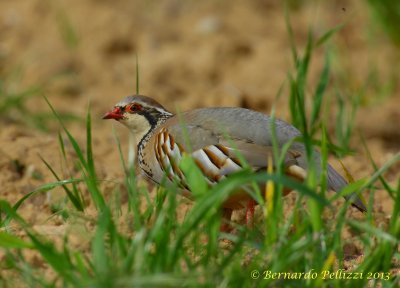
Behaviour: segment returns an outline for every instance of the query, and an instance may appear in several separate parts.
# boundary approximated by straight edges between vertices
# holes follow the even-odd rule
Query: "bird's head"
[[[114,108],[103,116],[103,119],[114,119],[126,126],[136,135],[141,139],[145,135],[160,124],[173,115],[173,114],[167,111],[163,106],[153,99],[149,97],[140,95],[135,95],[133,96],[128,96],[114,106]]]

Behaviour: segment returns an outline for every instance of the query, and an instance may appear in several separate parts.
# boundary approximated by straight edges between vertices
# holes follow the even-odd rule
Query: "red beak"
[[[118,120],[123,118],[122,111],[123,110],[119,107],[115,107],[112,111],[108,112],[104,115],[102,119],[113,119]]]

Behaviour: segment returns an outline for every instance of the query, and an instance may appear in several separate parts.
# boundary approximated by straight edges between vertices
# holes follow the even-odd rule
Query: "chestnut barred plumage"
[[[242,108],[219,107],[215,108],[203,108],[181,113],[179,117],[166,110],[163,106],[150,97],[139,95],[127,97],[115,105],[113,110],[107,113],[103,118],[116,120],[127,126],[138,139],[137,148],[139,166],[150,179],[159,184],[165,176],[171,181],[177,181],[186,195],[191,195],[184,174],[178,166],[183,153],[190,153],[209,185],[213,185],[222,179],[243,168],[241,157],[255,171],[266,169],[268,157],[272,157],[272,145],[271,124],[272,118],[262,113]],[[294,142],[285,156],[284,165],[286,174],[301,181],[305,179],[307,174],[307,164],[305,147],[302,143]],[[301,136],[300,130],[281,120],[274,118],[278,145],[282,146],[292,139]],[[244,208],[254,201],[249,194],[241,190],[224,203],[224,215],[229,218],[232,210]],[[328,189],[338,192],[348,183],[333,167],[328,164]],[[366,212],[366,207],[358,196],[354,194],[345,196],[359,211]],[[313,150],[313,160],[317,173],[321,173],[321,158],[318,150]]]

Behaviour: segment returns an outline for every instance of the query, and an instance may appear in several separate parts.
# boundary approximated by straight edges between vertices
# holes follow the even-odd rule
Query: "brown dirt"
[[[142,94],[153,96],[171,110],[183,110],[207,106],[242,106],[269,113],[277,92],[287,77],[287,71],[293,71],[288,35],[285,28],[284,11],[279,2],[262,0],[248,2],[240,1],[163,1],[159,3],[148,1],[69,1],[15,0],[0,2],[0,71],[3,89],[10,94],[22,92],[33,85],[46,82],[45,93],[57,111],[71,112],[83,118],[90,101],[93,120],[93,140],[95,157],[100,179],[120,181],[122,172],[110,122],[101,121],[102,114],[121,98],[135,92],[135,53],[140,57],[140,90]],[[335,49],[334,80],[346,95],[352,95],[364,88],[373,67],[378,85],[385,86],[393,73],[399,55],[376,23],[372,21],[368,9],[356,1],[336,1],[332,4],[311,1],[290,12],[298,47],[305,47],[309,27],[313,26],[313,33],[319,37],[328,29],[342,23],[347,24],[334,38]],[[38,155],[46,159],[60,175],[67,175],[61,155],[56,133],[59,125],[54,122],[49,133],[43,133],[24,122],[22,114],[13,109],[0,116],[0,197],[14,203],[24,195],[41,185],[55,180]],[[373,171],[357,132],[361,131],[378,166],[382,165],[400,150],[400,89],[396,86],[385,96],[377,95],[380,90],[370,84],[365,91],[365,100],[357,116],[356,127],[352,144],[357,153],[342,160],[356,179],[370,175]],[[50,193],[37,195],[28,200],[19,211],[26,219],[41,231],[60,241],[66,231],[83,229],[81,224],[72,223],[67,227],[57,216],[52,217],[51,205],[59,202],[63,191],[56,189]],[[394,202],[380,189],[375,195],[374,208],[379,225],[385,225]],[[289,120],[287,84],[276,107],[279,118]],[[315,83],[322,67],[324,49],[319,48],[312,63],[311,83]],[[83,145],[85,140],[85,123],[80,121],[65,124],[71,132]],[[27,100],[28,112],[50,112],[41,96]],[[78,37],[78,44],[71,48],[65,39],[66,23],[70,23]],[[396,164],[385,176],[393,184],[399,180],[400,164]],[[127,152],[128,133],[124,128],[114,125]],[[111,191],[115,183],[104,182],[104,192]],[[68,155],[73,158],[72,149],[66,141]],[[332,158],[332,164],[341,171],[339,163]],[[335,126],[333,121],[328,131],[333,132]],[[77,240],[75,245],[83,245]]]

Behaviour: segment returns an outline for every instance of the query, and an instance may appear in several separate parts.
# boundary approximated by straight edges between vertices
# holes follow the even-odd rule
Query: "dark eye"
[[[137,112],[141,110],[142,110],[142,106],[140,104],[134,103],[133,104],[127,105],[125,109],[126,109],[126,111],[133,113]]]

